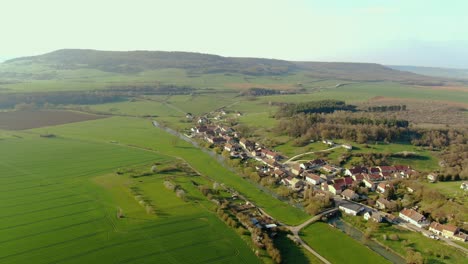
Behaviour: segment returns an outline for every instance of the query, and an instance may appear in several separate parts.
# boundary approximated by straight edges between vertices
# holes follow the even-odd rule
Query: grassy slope
[[[198,206],[182,202],[173,194],[161,195],[166,191],[161,182],[151,185],[151,192],[157,195],[154,199],[155,206],[165,213],[156,217],[147,215],[131,196],[127,195],[121,188],[113,191],[105,184],[109,192],[103,192],[103,189],[89,180],[96,176],[124,166],[157,161],[162,162],[172,159],[167,157],[148,152],[107,144],[99,144],[67,139],[45,139],[21,133],[22,139],[15,138],[5,139],[0,142],[0,153],[3,158],[0,162],[2,213],[0,217],[0,262],[5,263],[30,263],[31,259],[35,259],[35,263],[59,262],[64,263],[116,263],[120,261],[132,263],[153,263],[158,262],[185,263],[189,260],[204,262],[215,260],[231,263],[254,263],[259,261],[232,230],[228,228],[211,213]],[[124,208],[125,212],[129,217],[118,221],[115,214],[118,207]],[[107,181],[115,185],[118,180],[114,178]]]
[[[328,260],[333,263],[389,263],[389,262],[368,248],[356,242],[350,237],[338,230],[331,227],[324,223],[319,222],[311,225],[301,231],[301,238],[308,243],[311,247]]]
[[[104,119],[97,122],[83,122],[79,124],[72,124],[55,127],[51,127],[46,129],[49,133],[54,133],[60,136],[78,138],[93,141],[102,142],[117,141],[123,144],[130,144],[142,147],[151,148],[160,153],[183,158],[201,173],[215,180],[231,186],[242,193],[262,207],[275,217],[284,222],[291,224],[297,224],[307,219],[307,214],[284,203],[259,190],[256,186],[249,184],[244,180],[231,172],[222,166],[209,155],[181,140],[174,141],[174,137],[159,129],[152,127],[150,120],[131,118],[115,117],[113,118]],[[36,129],[35,132],[41,132],[45,129]]]

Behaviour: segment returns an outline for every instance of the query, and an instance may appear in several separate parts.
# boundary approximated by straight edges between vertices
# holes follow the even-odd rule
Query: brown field
[[[441,101],[412,99],[407,99],[384,97],[379,96],[371,99],[368,102],[360,104],[360,108],[365,109],[369,106],[378,105],[398,105],[405,104],[407,107],[407,111],[394,112],[374,113],[377,115],[384,117],[395,117],[407,120],[420,127],[425,127],[430,128],[435,126],[437,127],[449,125],[455,127],[466,127],[468,124],[468,115],[465,109],[468,109],[468,104]]]
[[[78,122],[97,119],[104,118],[104,116],[93,115],[69,111],[61,111],[55,110],[45,111],[41,111],[24,111],[4,112],[0,112],[0,129],[9,130],[20,130],[36,128],[40,127],[51,126],[69,123]]]

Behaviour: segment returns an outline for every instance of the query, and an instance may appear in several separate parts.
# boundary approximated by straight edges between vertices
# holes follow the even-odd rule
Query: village
[[[213,147],[221,148],[230,159],[239,159],[243,162],[249,161],[255,161],[255,169],[260,178],[269,177],[275,179],[275,184],[279,186],[286,186],[298,201],[302,199],[307,191],[318,197],[331,197],[333,207],[337,208],[345,214],[355,216],[362,216],[366,221],[386,222],[404,227],[412,231],[419,232],[426,236],[436,240],[443,239],[453,246],[460,247],[450,241],[467,242],[468,235],[459,228],[455,226],[428,220],[428,212],[423,213],[418,211],[418,207],[404,208],[393,195],[397,187],[392,183],[396,180],[406,180],[419,175],[420,173],[405,165],[381,166],[357,166],[349,168],[344,168],[320,159],[294,161],[295,157],[289,159],[278,152],[268,148],[246,137],[222,121],[228,114],[223,109],[219,110],[197,118],[188,113],[186,117],[196,124],[186,136],[207,142]],[[352,144],[335,144],[332,140],[323,139],[324,146],[331,148],[344,148],[352,151]],[[262,225],[266,228],[277,227],[274,221],[262,221]],[[410,194],[415,191],[414,186],[397,186]],[[434,172],[425,176],[429,182],[435,181],[437,176]],[[461,189],[467,190],[468,183],[462,183]],[[234,116],[241,116],[241,112],[235,112]],[[253,225],[261,224],[254,219]],[[331,208],[323,208],[323,211]],[[369,197],[374,197],[373,201]],[[250,204],[249,208],[254,205]]]

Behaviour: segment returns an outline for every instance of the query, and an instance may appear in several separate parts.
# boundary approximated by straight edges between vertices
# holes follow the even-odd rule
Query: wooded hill
[[[212,73],[255,75],[281,75],[302,72],[311,77],[359,81],[393,81],[411,84],[428,85],[440,85],[444,83],[442,79],[420,75],[408,72],[396,70],[378,64],[368,63],[311,62],[296,62],[272,59],[254,58],[239,58],[197,53],[183,52],[139,51],[106,51],[90,50],[64,49],[42,55],[18,58],[6,61],[4,65],[24,66],[41,64],[56,70],[71,69],[96,69],[106,72],[129,74],[150,70],[170,68],[184,69],[191,73],[203,74]]]

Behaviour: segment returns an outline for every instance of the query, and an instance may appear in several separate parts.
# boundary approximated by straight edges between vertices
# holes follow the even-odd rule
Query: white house
[[[339,210],[340,210],[347,214],[355,216],[360,213],[360,212],[364,210],[364,209],[365,208],[360,205],[352,203],[344,203],[340,205],[339,206]]]
[[[425,227],[429,224],[425,217],[421,214],[412,209],[409,209],[405,208],[399,213],[399,217],[408,222],[412,224],[421,228]]]
[[[382,216],[379,212],[375,211],[367,211],[363,216],[364,219],[368,221],[370,219],[379,223],[383,221],[383,217]]]

